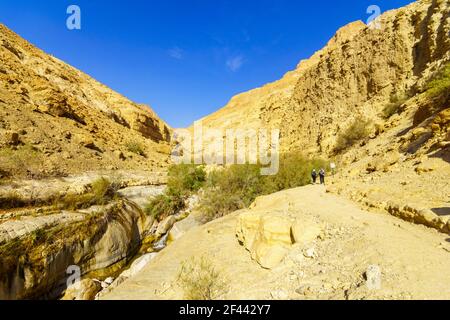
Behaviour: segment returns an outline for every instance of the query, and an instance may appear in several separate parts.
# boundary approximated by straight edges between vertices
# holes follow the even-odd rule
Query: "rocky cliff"
[[[450,217],[448,202],[450,171],[450,22],[448,1],[421,0],[399,9],[386,12],[379,19],[379,29],[360,22],[355,22],[341,28],[326,46],[278,81],[234,97],[227,106],[202,120],[203,126],[218,129],[272,128],[280,130],[281,152],[300,152],[310,156],[328,159],[337,165],[336,175],[331,180],[329,191],[339,193],[370,207],[384,210],[409,221],[424,224],[442,231]]]
[[[26,176],[30,178],[78,173],[90,170],[107,169],[157,169],[166,164],[169,150],[170,128],[148,106],[136,104],[76,69],[36,48],[3,25],[0,25],[0,143],[1,149],[0,176]]]
[[[281,146],[284,151],[301,150],[311,154],[331,155],[336,143],[336,137],[356,119],[363,118],[377,122],[382,121],[380,114],[393,95],[410,97],[423,90],[428,79],[450,59],[450,42],[449,33],[450,27],[448,2],[442,1],[422,0],[400,9],[384,13],[379,20],[380,29],[368,27],[361,21],[352,23],[340,29],[324,48],[314,54],[310,59],[302,61],[295,70],[288,73],[280,80],[257,89],[235,96],[224,108],[203,119],[203,126],[217,128],[277,128],[281,130]]]

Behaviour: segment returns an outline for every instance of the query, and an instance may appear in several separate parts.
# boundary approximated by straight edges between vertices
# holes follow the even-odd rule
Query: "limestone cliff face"
[[[106,169],[129,169],[156,168],[166,163],[168,149],[167,145],[170,139],[170,127],[147,106],[136,104],[93,79],[87,75],[38,49],[2,25],[0,25],[0,144],[2,148],[10,146],[18,155],[23,148],[32,149],[41,162],[38,169],[29,168],[34,175],[50,175],[59,173],[75,173],[87,170]],[[142,152],[130,152],[130,145],[138,145]],[[15,152],[1,154],[2,158],[13,157]],[[2,168],[3,172],[14,171],[10,168]],[[24,161],[26,166],[32,165]]]
[[[413,95],[421,90],[432,74],[450,60],[450,30],[449,7],[446,1],[423,1],[416,2],[403,8],[384,13],[380,18],[380,29],[370,28],[361,22],[354,22],[340,29],[324,48],[316,53],[309,59],[301,62],[295,70],[288,73],[280,80],[232,98],[227,106],[215,113],[203,119],[203,126],[218,128],[279,128],[281,132],[281,150],[301,150],[311,153],[329,154],[335,146],[336,136],[356,118],[362,117],[375,122],[381,121],[380,114],[392,95]]]

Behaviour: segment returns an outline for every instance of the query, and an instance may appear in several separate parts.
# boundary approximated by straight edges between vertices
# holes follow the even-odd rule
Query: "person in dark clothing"
[[[312,177],[313,184],[316,184],[317,177],[317,173],[315,169],[314,168],[311,175]]]
[[[325,184],[325,170],[322,168],[319,172],[320,180],[320,184]]]

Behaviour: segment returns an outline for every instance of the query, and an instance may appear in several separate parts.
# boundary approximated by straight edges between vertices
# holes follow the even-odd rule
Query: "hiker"
[[[315,169],[314,168],[311,175],[312,177],[313,184],[316,184],[317,177],[317,173]]]
[[[320,180],[320,184],[324,184],[323,185],[325,184],[325,170],[322,168],[319,172]]]

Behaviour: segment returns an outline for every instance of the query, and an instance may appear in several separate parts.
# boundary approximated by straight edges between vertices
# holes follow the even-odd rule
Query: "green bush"
[[[427,88],[426,94],[432,97],[440,95],[443,93],[448,92],[450,91],[450,63],[447,63],[444,68],[440,71],[434,79],[428,83]]]
[[[164,194],[150,199],[146,205],[144,210],[146,214],[158,220],[164,219],[166,216],[172,215],[185,208],[185,199],[189,197],[192,193],[197,192],[204,184],[206,177],[206,173],[203,167],[194,165],[180,164],[182,165],[172,165],[168,171],[168,181],[166,190]]]
[[[309,184],[311,181],[311,173],[313,169],[320,170],[320,168],[327,168],[328,162],[321,159],[310,159],[305,157],[301,154],[295,153],[288,153],[290,154],[285,154],[280,157],[280,165],[278,173],[273,176],[268,176],[264,177],[264,182],[263,193],[268,194],[287,189],[295,188]]]
[[[179,211],[183,209],[185,205],[183,197],[179,194],[168,194],[164,193],[166,194],[159,195],[149,200],[144,209],[147,215],[148,215],[159,221],[170,215],[174,215]]]
[[[184,299],[189,300],[213,300],[219,298],[224,292],[225,294],[227,288],[226,283],[218,271],[213,265],[210,260],[205,257],[200,257],[202,258],[188,260],[183,262],[178,275],[179,282],[184,292]]]
[[[223,216],[229,213],[249,206],[259,195],[263,194],[264,187],[263,178],[260,173],[260,167],[256,165],[250,165],[234,165],[219,171],[214,171],[209,174],[204,188],[204,192],[200,200],[199,208],[202,213],[202,222],[207,222]]]
[[[138,142],[136,141],[130,141],[125,145],[128,151],[144,157],[146,156],[143,146]]]
[[[203,185],[206,179],[206,173],[203,168],[200,166],[184,164],[178,165],[173,165],[169,167],[168,174],[168,182],[167,187],[171,193],[178,194],[186,195],[199,190]]]
[[[390,97],[390,102],[387,104],[383,110],[382,115],[384,119],[388,119],[394,115],[395,114],[399,112],[401,105],[402,105],[408,100],[408,96],[404,95],[394,94]]]
[[[299,154],[291,153],[280,156],[280,165],[278,173],[272,176],[262,176],[260,173],[260,166],[256,165],[233,165],[224,169],[211,172],[208,176],[207,181],[204,187],[204,191],[200,198],[199,208],[202,215],[202,222],[208,222],[228,214],[234,211],[248,207],[258,196],[269,194],[286,189],[293,188],[309,184],[312,181],[310,177],[312,169],[326,168],[327,164],[324,160],[309,159]]]
[[[336,154],[341,152],[347,149],[367,137],[369,133],[369,129],[370,121],[366,120],[362,118],[356,118],[348,128],[338,135],[337,142],[334,150]]]

